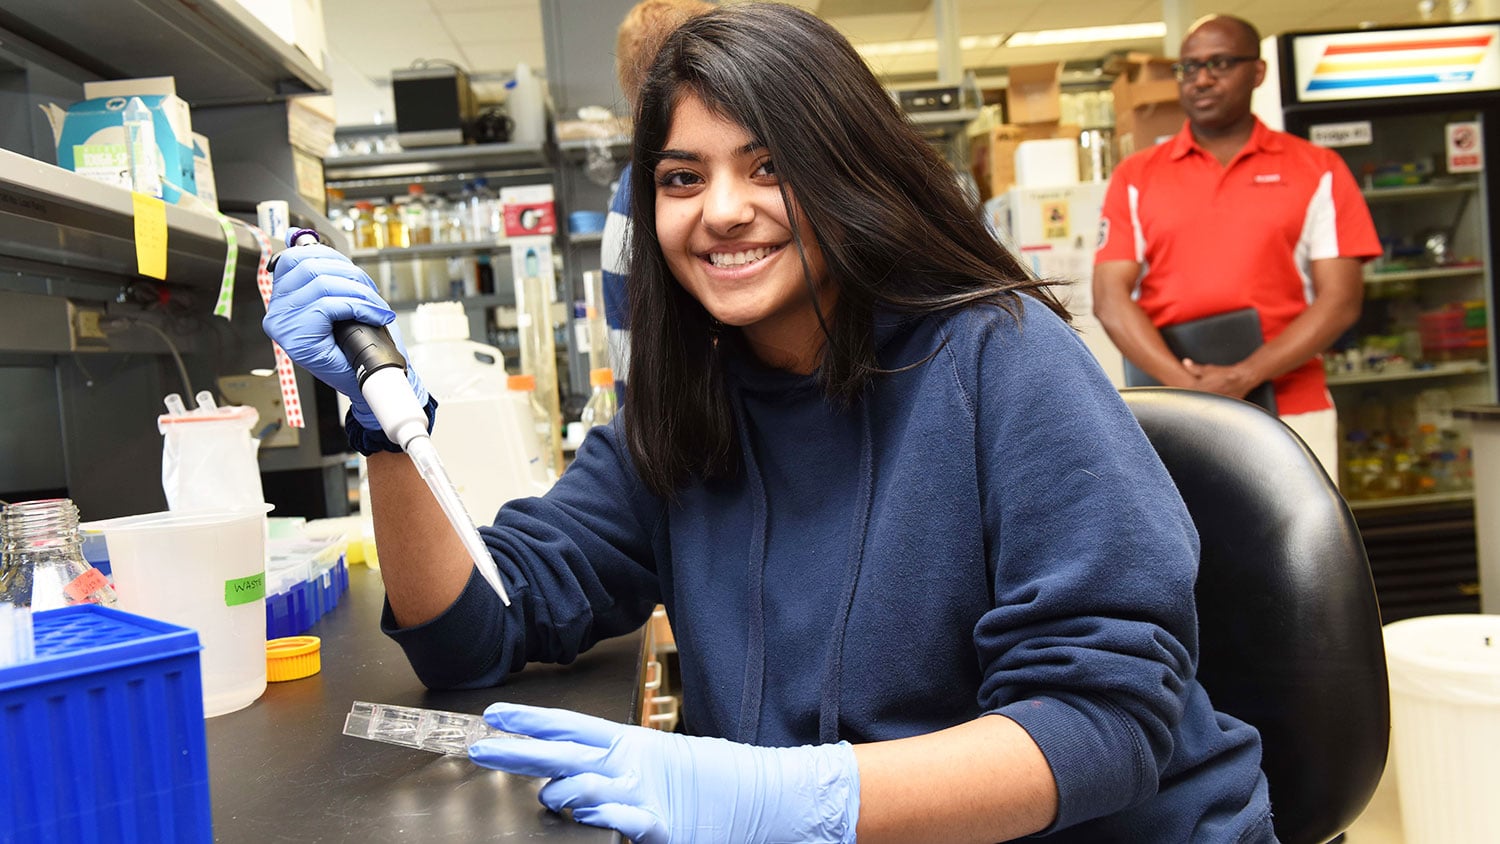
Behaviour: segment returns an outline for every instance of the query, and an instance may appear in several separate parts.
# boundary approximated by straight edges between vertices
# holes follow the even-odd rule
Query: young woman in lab
[[[643,86],[634,142],[631,402],[611,426],[592,431],[569,470],[545,497],[509,502],[481,532],[513,596],[506,608],[479,576],[407,459],[393,453],[358,400],[349,424],[352,444],[368,453],[373,508],[388,603],[382,622],[426,684],[445,687],[495,685],[530,661],[569,662],[596,642],[640,627],[658,601],[667,607],[681,658],[684,735],[641,729],[561,710],[494,704],[485,716],[495,726],[541,740],[485,739],[470,751],[481,765],[551,779],[539,792],[544,805],[641,841],[999,841],[1046,831],[1054,841],[1274,841],[1257,732],[1214,708],[1196,678],[1195,531],[1168,474],[1051,295],[998,246],[942,161],[907,121],[849,44],[823,21],[790,6],[726,6],[683,25],[664,45]],[[357,399],[348,367],[327,338],[331,319],[387,323],[394,317],[363,272],[322,246],[284,252],[265,328],[300,364]]]

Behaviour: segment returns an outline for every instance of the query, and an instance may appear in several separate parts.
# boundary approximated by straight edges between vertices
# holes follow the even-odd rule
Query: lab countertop
[[[350,569],[350,587],[337,607],[307,633],[321,637],[321,673],[301,680],[269,684],[263,696],[245,709],[206,720],[215,840],[224,844],[276,842],[474,842],[539,838],[567,842],[619,842],[615,833],[580,825],[548,812],[535,799],[541,780],[508,775],[478,767],[466,759],[343,736],[343,722],[354,700],[477,713],[496,700],[561,707],[619,721],[634,720],[641,636],[637,634],[605,641],[568,666],[531,665],[499,687],[470,691],[428,691],[419,683],[399,647],[377,629],[384,593],[378,574],[361,565]]]

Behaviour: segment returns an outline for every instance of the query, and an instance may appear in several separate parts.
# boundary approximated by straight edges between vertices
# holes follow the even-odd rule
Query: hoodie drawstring
[[[767,500],[763,480],[750,442],[749,429],[743,406],[736,395],[731,402],[740,436],[744,465],[753,503],[751,539],[747,557],[747,640],[741,711],[736,741],[753,744],[757,739],[764,686],[764,574],[767,550]]]
[[[819,711],[819,742],[825,744],[839,741],[840,700],[842,681],[843,654],[851,610],[864,559],[868,524],[873,501],[873,437],[869,401],[863,399],[858,403],[861,416],[861,445],[858,498],[855,503],[850,548],[843,579],[843,591],[838,607],[838,615],[832,625],[828,666],[824,673]]]

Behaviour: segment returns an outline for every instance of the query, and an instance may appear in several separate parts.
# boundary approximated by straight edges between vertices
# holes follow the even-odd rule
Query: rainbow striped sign
[[[1500,25],[1480,25],[1345,33],[1296,37],[1293,46],[1299,101],[1345,100],[1491,90],[1500,89]]]

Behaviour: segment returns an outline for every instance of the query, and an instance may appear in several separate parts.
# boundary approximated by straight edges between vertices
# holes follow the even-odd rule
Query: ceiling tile
[[[539,9],[538,0],[426,0],[433,11],[443,14],[459,11],[472,11],[495,10],[510,12],[530,10],[535,11]]]
[[[505,40],[465,41],[459,47],[466,60],[466,66],[472,68],[475,74],[510,74],[518,62],[524,62],[539,72],[545,64],[545,50],[541,39],[520,39],[516,40]]]
[[[452,38],[460,42],[531,39],[541,44],[543,40],[543,30],[540,12],[534,6],[530,9],[463,11],[440,15],[440,20]]]
[[[958,14],[958,23],[960,32],[965,35],[979,35],[997,32],[1011,32],[1020,28],[1019,24],[1026,19],[1039,4],[1036,0],[1025,0],[1025,2],[963,4]],[[930,15],[924,23],[929,27],[933,26]]]
[[[905,40],[915,38],[932,38],[934,34],[929,27],[925,30],[920,27],[921,14],[898,14],[894,15],[867,15],[829,19],[831,23],[854,44]]]
[[[1051,2],[1037,4],[1033,11],[1022,21],[1018,22],[1016,29],[1022,31],[1032,31],[1083,26],[1098,26],[1134,22],[1128,18],[1135,10],[1135,4],[1114,4],[1103,6],[1095,0],[1051,0]]]
[[[819,15],[829,20],[872,15],[883,16],[905,14],[922,14],[932,5],[933,0],[822,0],[817,9]]]

